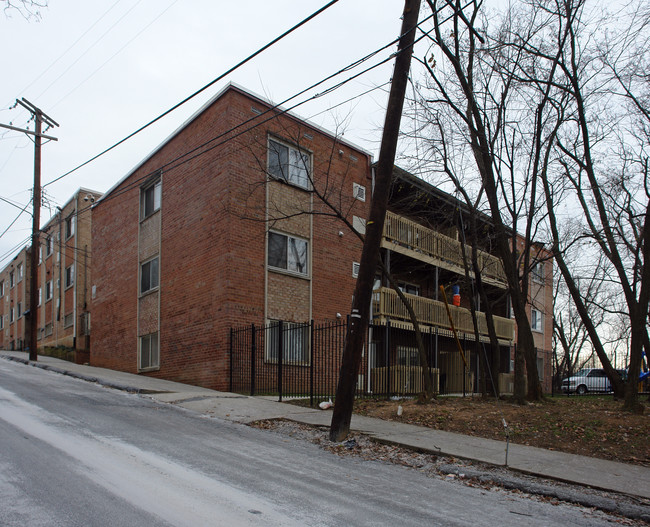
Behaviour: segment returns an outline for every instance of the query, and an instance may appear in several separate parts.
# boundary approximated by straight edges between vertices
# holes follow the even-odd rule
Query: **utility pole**
[[[366,226],[366,232],[352,307],[337,389],[329,436],[331,441],[340,441],[346,437],[349,432],[354,400],[354,395],[364,339],[370,314],[370,302],[377,265],[389,192],[393,171],[402,112],[421,0],[405,0],[402,26],[389,97],[369,216]]]
[[[35,121],[35,131],[16,128],[12,126],[0,124],[1,127],[23,132],[30,135],[34,135],[35,150],[34,161],[33,215],[32,229],[30,287],[29,313],[30,317],[29,356],[29,361],[37,361],[37,320],[39,247],[40,241],[40,217],[41,195],[41,152],[42,138],[57,140],[56,138],[42,134],[42,124],[45,123],[49,127],[60,126],[56,122],[23,97],[22,100],[16,100],[16,104],[22,106],[31,113]]]

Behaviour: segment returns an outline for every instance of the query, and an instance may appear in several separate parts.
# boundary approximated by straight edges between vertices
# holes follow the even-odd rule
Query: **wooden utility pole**
[[[375,179],[358,276],[353,299],[349,326],[343,355],[330,430],[330,441],[342,441],[349,432],[359,365],[363,348],[364,336],[367,332],[373,283],[376,272],[390,186],[393,170],[405,94],[421,0],[405,0],[402,28],[395,63]]]
[[[45,114],[37,107],[24,98],[15,101],[22,106],[32,114],[35,121],[35,132],[25,130],[6,125],[0,125],[2,127],[26,133],[35,136],[33,206],[32,238],[30,261],[30,282],[29,319],[30,323],[29,350],[29,361],[37,361],[37,314],[38,292],[38,278],[40,226],[41,184],[41,146],[43,137],[52,140],[57,140],[56,138],[42,134],[42,124],[44,123],[49,127],[60,126],[55,121]]]

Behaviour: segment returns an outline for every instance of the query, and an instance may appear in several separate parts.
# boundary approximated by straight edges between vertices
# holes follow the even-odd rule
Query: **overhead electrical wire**
[[[67,176],[112,150],[147,128],[206,90],[225,77],[256,57],[263,52],[320,14],[340,0],[331,0],[331,1],[263,46],[235,65],[175,105],[127,136],[88,160],[69,171],[49,182],[45,186],[53,183]]]

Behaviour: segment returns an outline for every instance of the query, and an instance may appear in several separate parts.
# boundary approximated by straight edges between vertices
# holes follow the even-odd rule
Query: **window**
[[[266,339],[266,360],[276,362],[280,360],[279,354],[280,346],[280,337],[282,337],[282,363],[310,364],[309,343],[310,326],[306,323],[300,323],[282,322],[282,331],[280,331],[280,321],[271,320],[268,329]]]
[[[46,240],[46,257],[48,257],[52,254],[53,250],[53,239],[52,237],[48,237]]]
[[[158,257],[157,257],[147,262],[141,264],[140,283],[140,293],[142,294],[159,287],[159,264]]]
[[[359,271],[360,267],[360,263],[358,262],[353,262],[352,267],[352,277],[354,278],[358,278]]]
[[[543,357],[537,357],[536,360],[537,363],[538,377],[539,380],[542,381],[544,380],[544,361]]]
[[[43,260],[43,247],[41,246],[39,246],[39,256],[38,263],[41,264]]]
[[[47,302],[48,301],[52,299],[52,291],[53,293],[52,286],[52,282],[51,280],[46,282],[46,294],[45,298]]]
[[[17,267],[17,281],[18,283],[22,281],[23,277],[23,265],[21,262]]]
[[[4,316],[0,315],[0,330],[4,328]]]
[[[542,332],[543,330],[543,316],[542,312],[532,307],[531,312],[531,329],[535,331]]]
[[[22,315],[22,304],[21,302],[17,302],[17,318],[20,318]]]
[[[282,144],[273,140],[269,140],[269,148],[268,173],[273,177],[279,179],[306,189],[309,188],[310,158],[309,154],[300,151],[296,149]]]
[[[64,327],[66,328],[72,326],[74,322],[74,313],[69,313],[64,316]]]
[[[44,333],[46,337],[52,335],[53,331],[53,324],[51,323],[47,323],[44,330]]]
[[[40,286],[38,289],[38,301],[37,305],[40,306],[42,302],[42,289]]]
[[[13,271],[11,271],[9,275],[10,287],[11,288],[13,288],[15,285],[15,276]]]
[[[75,232],[75,219],[74,215],[69,215],[65,220],[65,238],[67,239],[73,236]]]
[[[0,281],[0,296],[4,296],[4,281]]]
[[[140,337],[139,364],[138,368],[141,370],[154,369],[159,367],[159,343],[158,334],[157,332]]]
[[[418,296],[420,296],[420,289],[418,285],[408,283],[404,282],[398,282],[398,288],[404,293],[413,295]]]
[[[353,197],[358,200],[365,202],[366,200],[366,190],[365,186],[363,186],[357,183],[353,183]]]
[[[305,240],[273,232],[269,232],[268,237],[268,265],[275,268],[287,270],[305,275],[308,274],[308,267],[307,250],[308,242]]]
[[[15,319],[15,308],[11,307],[13,308],[10,308],[10,322],[13,323]]]
[[[158,179],[141,190],[141,219],[145,219],[160,209],[161,203],[161,181],[159,176]]]
[[[65,286],[66,288],[71,287],[74,283],[74,264],[71,265],[65,269]]]
[[[540,283],[544,283],[544,261],[538,261],[532,266],[531,274],[533,281]]]

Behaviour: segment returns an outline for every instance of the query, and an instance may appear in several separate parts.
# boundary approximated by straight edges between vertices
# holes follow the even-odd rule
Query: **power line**
[[[330,2],[313,13],[241,61],[180,102],[175,105],[127,136],[80,165],[58,177],[43,186],[49,185],[69,175],[120,145],[158,121],[198,95],[263,52],[281,40],[288,35],[314,18],[339,1],[340,0],[331,0]]]

